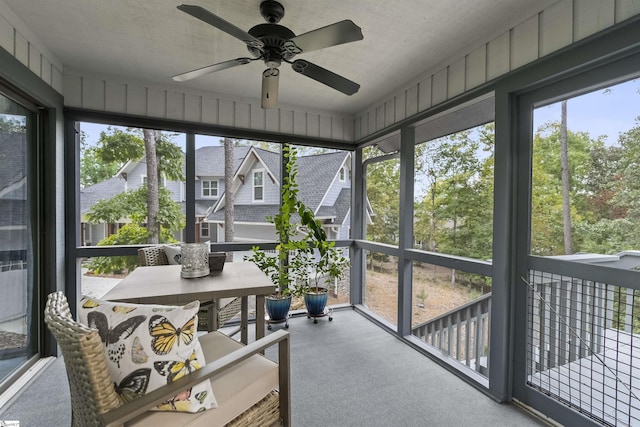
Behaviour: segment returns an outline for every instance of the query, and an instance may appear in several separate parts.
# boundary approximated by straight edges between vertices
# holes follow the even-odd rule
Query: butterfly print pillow
[[[114,384],[114,388],[123,402],[127,402],[202,368],[205,364],[204,356],[196,332],[199,302],[195,301],[184,306],[144,305],[119,303],[89,298],[85,298],[81,302],[79,313],[79,322],[97,330],[103,344],[110,374]],[[167,411],[198,412],[218,406],[209,381],[205,381],[176,395],[171,399],[159,405],[156,409]]]

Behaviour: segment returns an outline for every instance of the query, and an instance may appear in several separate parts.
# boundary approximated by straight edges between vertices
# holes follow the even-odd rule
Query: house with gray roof
[[[256,147],[241,146],[234,148],[233,182],[234,202],[234,241],[244,242],[261,241],[274,241],[276,237],[273,225],[268,222],[266,218],[277,214],[280,200],[280,154]],[[351,202],[351,155],[348,151],[327,153],[298,157],[298,171],[299,197],[323,223],[329,239],[348,239]],[[221,242],[225,240],[224,231],[225,204],[224,159],[224,146],[208,146],[196,149],[196,186],[195,206],[197,235],[201,241]],[[81,190],[82,229],[84,238],[83,245],[94,245],[110,234],[115,232],[120,225],[128,221],[125,217],[120,224],[88,224],[85,215],[100,199],[108,199],[123,191],[137,188],[145,183],[146,175],[146,162],[142,159],[127,163],[114,177]],[[185,206],[185,187],[183,182],[162,181],[162,185],[172,192],[173,200]],[[176,235],[177,240],[183,240],[181,235]]]

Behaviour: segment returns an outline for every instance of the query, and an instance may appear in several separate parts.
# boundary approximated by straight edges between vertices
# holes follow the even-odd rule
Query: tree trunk
[[[155,244],[159,243],[160,237],[160,228],[158,220],[159,204],[159,186],[158,159],[156,153],[156,143],[160,136],[158,131],[143,129],[145,148],[145,155],[147,167],[147,223],[148,243]]]
[[[565,254],[572,254],[572,236],[571,213],[570,197],[569,178],[568,149],[567,118],[567,101],[563,100],[561,106],[561,126],[560,133],[561,155],[561,171],[562,193],[563,224],[564,244]]]
[[[234,193],[232,188],[234,171],[233,168],[233,141],[229,138],[224,138],[225,175],[225,226],[224,230],[225,236],[225,242],[233,242],[234,238]],[[229,262],[233,262],[233,252],[227,252],[226,257]]]

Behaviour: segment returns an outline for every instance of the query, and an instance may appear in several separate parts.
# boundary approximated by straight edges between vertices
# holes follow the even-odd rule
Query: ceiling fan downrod
[[[280,3],[274,0],[264,0],[260,5],[260,13],[268,23],[272,24],[276,24],[283,18],[285,13],[284,8]]]

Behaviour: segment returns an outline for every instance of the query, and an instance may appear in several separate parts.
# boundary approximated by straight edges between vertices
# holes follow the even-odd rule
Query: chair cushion
[[[169,262],[169,264],[176,265],[181,264],[181,247],[178,245],[164,245],[163,248]]]
[[[110,375],[115,385],[116,391],[125,402],[136,398],[165,384],[180,378],[204,366],[206,360],[196,332],[197,318],[199,302],[195,301],[184,306],[145,305],[114,302],[94,299],[83,299],[78,317],[80,322],[97,330],[103,343]],[[172,411],[196,412],[218,406],[209,381],[205,381],[177,395],[172,399],[158,406],[157,410]]]
[[[201,427],[219,427],[224,426],[258,402],[272,391],[278,387],[278,364],[260,355],[255,355],[212,378],[212,387],[216,390],[217,408],[198,414],[147,412],[126,425],[140,427],[150,426],[157,427],[173,427],[178,426]],[[207,361],[215,360],[243,346],[242,344],[219,332],[212,332],[200,337],[200,342]]]

